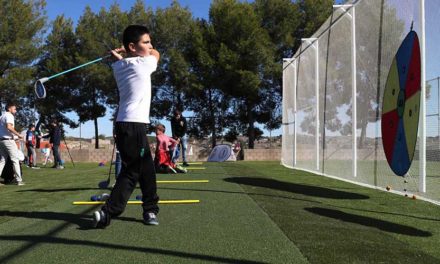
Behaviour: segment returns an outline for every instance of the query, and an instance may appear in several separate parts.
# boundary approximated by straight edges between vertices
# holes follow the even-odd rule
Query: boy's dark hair
[[[137,43],[144,34],[150,34],[148,28],[144,26],[138,25],[128,25],[130,26],[126,27],[123,33],[123,44],[126,51],[127,52],[129,52],[129,43]]]
[[[176,116],[177,115],[181,115],[181,111],[177,109],[174,110],[174,115]]]
[[[34,124],[30,124],[28,127],[28,129],[31,129],[35,127],[35,125]]]
[[[158,124],[157,126],[156,124],[156,129],[160,130],[161,132],[165,132],[166,129],[164,125],[162,124]]]
[[[8,101],[5,106],[5,111],[8,111],[9,108],[13,106],[17,106],[17,104],[16,103],[12,101]]]

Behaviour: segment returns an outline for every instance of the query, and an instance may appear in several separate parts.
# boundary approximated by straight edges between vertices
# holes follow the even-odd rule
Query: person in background
[[[182,155],[183,166],[190,166],[187,162],[186,157],[187,141],[188,139],[186,135],[187,126],[187,122],[185,118],[182,116],[181,111],[176,109],[175,111],[174,109],[174,115],[171,121],[172,132],[172,136],[174,139],[179,141],[179,143],[176,148],[174,154],[172,158],[173,163],[177,163],[178,158],[179,160],[180,153],[181,151]]]
[[[184,168],[179,166],[172,162],[171,156],[174,148],[180,141],[174,139],[170,137],[165,134],[165,126],[161,124],[158,124],[155,131],[156,135],[157,147],[156,147],[154,163],[155,163],[156,172],[161,173],[185,173],[188,171]]]
[[[45,138],[49,138],[50,145],[51,143],[54,160],[54,164],[52,168],[60,169],[64,169],[63,162],[62,164],[60,153],[59,151],[60,147],[62,134],[60,126],[57,120],[53,119],[50,124],[49,133],[46,135],[42,137]]]
[[[38,168],[37,166],[36,149],[35,151],[36,142],[35,129],[35,125],[31,124],[31,126],[30,124],[26,133],[26,144],[28,159],[28,163],[27,165],[32,168]]]
[[[0,118],[0,175],[1,175],[5,166],[8,157],[11,159],[13,166],[15,180],[14,181],[18,186],[25,185],[22,179],[19,157],[18,156],[18,148],[14,140],[14,136],[18,137],[18,139],[23,139],[23,136],[15,130],[15,115],[17,111],[16,104],[12,102],[8,102],[5,107],[6,111]]]

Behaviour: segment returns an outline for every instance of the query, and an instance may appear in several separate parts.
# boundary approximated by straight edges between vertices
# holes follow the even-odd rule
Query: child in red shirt
[[[178,172],[183,173],[187,173],[186,169],[182,168],[183,167],[177,166],[172,161],[172,155],[174,147],[180,142],[170,137],[165,134],[165,126],[159,123],[156,127],[156,138],[157,144],[155,153],[155,157],[154,161],[156,169],[156,172],[161,173],[176,173]]]

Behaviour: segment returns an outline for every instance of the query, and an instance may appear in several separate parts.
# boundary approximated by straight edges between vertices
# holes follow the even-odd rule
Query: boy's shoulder
[[[118,67],[132,65],[139,65],[148,64],[152,65],[157,64],[157,59],[153,56],[147,56],[145,57],[137,56],[135,57],[128,57],[117,61],[112,64],[113,67]]]

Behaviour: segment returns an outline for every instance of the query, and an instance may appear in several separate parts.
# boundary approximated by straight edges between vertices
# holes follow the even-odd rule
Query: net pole
[[[294,165],[287,162],[290,160],[286,156],[287,151],[289,148],[288,142],[289,132],[290,126],[291,126],[289,118],[285,118],[288,114],[288,101],[292,99],[286,95],[289,95],[288,90],[290,87],[289,77],[290,73],[290,64],[292,59],[288,58],[283,58],[283,95],[282,99],[283,119],[282,152],[281,165],[287,166]]]
[[[293,94],[293,112],[294,110],[293,117],[294,121],[293,128],[293,166],[296,167],[297,159],[297,131],[296,127],[297,119],[296,120],[297,114],[297,77],[298,79],[297,73],[298,63],[295,58],[295,62],[293,64],[294,70],[293,77],[294,75]]]
[[[438,77],[437,78],[437,100],[438,98],[437,105],[437,120],[438,124],[437,129],[438,129],[437,134],[439,138],[439,151],[440,149],[440,76]]]
[[[420,40],[421,60],[421,89],[420,112],[420,122],[419,126],[420,130],[420,137],[419,154],[420,160],[419,175],[419,192],[426,193],[426,114],[426,71],[426,63],[425,34],[425,0],[420,0],[420,4],[419,8],[421,24],[420,34],[421,36]]]
[[[315,49],[315,96],[316,100],[315,105],[315,147],[316,167],[316,171],[319,171],[319,55],[318,42],[318,38],[302,38],[304,39],[300,39],[304,42],[310,42],[309,46]]]
[[[302,41],[307,42],[309,42],[312,48],[314,48],[315,52],[315,96],[316,100],[315,105],[315,151],[316,167],[316,171],[320,171],[319,164],[319,59],[318,38],[303,38]]]
[[[352,6],[351,11],[351,16],[352,28],[351,32],[352,42],[352,66],[351,64],[352,70],[352,138],[353,158],[352,171],[353,177],[357,177],[357,78],[357,61],[356,56],[357,58],[356,43],[356,31],[355,10],[355,6]]]
[[[319,135],[320,127],[319,118],[320,114],[319,101],[319,41],[320,40],[316,39],[315,44],[315,86],[316,106],[316,112],[315,117],[316,129],[315,133],[316,133],[315,141],[316,149],[316,170],[320,172],[319,161]]]

